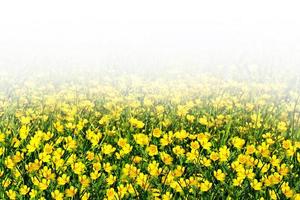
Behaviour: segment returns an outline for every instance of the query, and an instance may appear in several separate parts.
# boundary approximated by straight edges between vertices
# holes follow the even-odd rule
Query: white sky
[[[55,0],[47,1],[37,0],[17,1],[12,0],[0,2],[0,67],[5,68],[11,66],[18,68],[35,65],[45,67],[49,66],[78,65],[110,65],[144,67],[171,65],[199,65],[203,63],[222,64],[237,63],[242,59],[259,64],[276,62],[281,64],[300,63],[300,4],[295,1],[256,0],[246,1],[238,0],[214,1],[196,1],[154,0],[148,1],[136,0],[118,1],[114,0],[106,1],[79,1]]]

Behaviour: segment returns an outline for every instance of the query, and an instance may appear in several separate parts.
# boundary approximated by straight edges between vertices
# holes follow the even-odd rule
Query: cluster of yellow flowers
[[[149,81],[132,77],[129,82],[126,78],[110,81],[95,80],[51,82],[30,81],[20,84],[14,84],[6,91],[0,93],[0,199],[53,199],[57,200],[68,199],[185,199],[189,198],[196,199],[281,199],[285,198],[300,199],[300,119],[299,91],[288,88],[283,84],[267,83],[244,83],[220,80],[212,77],[203,76],[195,78],[166,80],[153,80]]]

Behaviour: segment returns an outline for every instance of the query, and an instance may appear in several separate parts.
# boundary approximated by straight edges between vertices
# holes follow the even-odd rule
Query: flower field
[[[84,78],[77,81],[41,81],[39,78],[18,83],[9,83],[7,87],[1,85],[0,104],[0,199],[148,199],[300,199],[300,119],[299,90],[289,87],[284,83],[239,82],[206,76],[180,79],[161,79],[147,80],[135,77],[119,77],[113,80],[109,79]]]

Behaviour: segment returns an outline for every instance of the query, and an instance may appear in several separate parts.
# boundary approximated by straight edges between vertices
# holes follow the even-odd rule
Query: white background
[[[41,1],[10,1],[0,1],[0,65],[2,69],[15,68],[19,70],[28,67],[75,67],[79,66],[94,67],[106,67],[115,66],[134,69],[141,68],[162,67],[192,65],[198,67],[205,65],[257,64],[262,67],[268,65],[284,67],[293,66],[294,71],[300,60],[300,5],[295,1],[274,1],[267,0],[235,1],[231,0],[223,1],[184,1],[160,0],[144,1],[140,0],[114,1],[67,1],[61,0]]]

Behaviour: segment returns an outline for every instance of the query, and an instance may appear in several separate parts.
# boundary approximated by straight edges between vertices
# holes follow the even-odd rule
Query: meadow
[[[146,79],[136,76],[120,76],[113,78],[80,77],[76,80],[50,81],[37,76],[24,81],[14,82],[5,77],[1,79],[0,110],[0,199],[53,199],[57,200],[68,199],[190,199],[300,199],[300,119],[299,90],[285,82],[240,81],[205,75],[199,76],[178,77],[173,79],[153,78]]]

